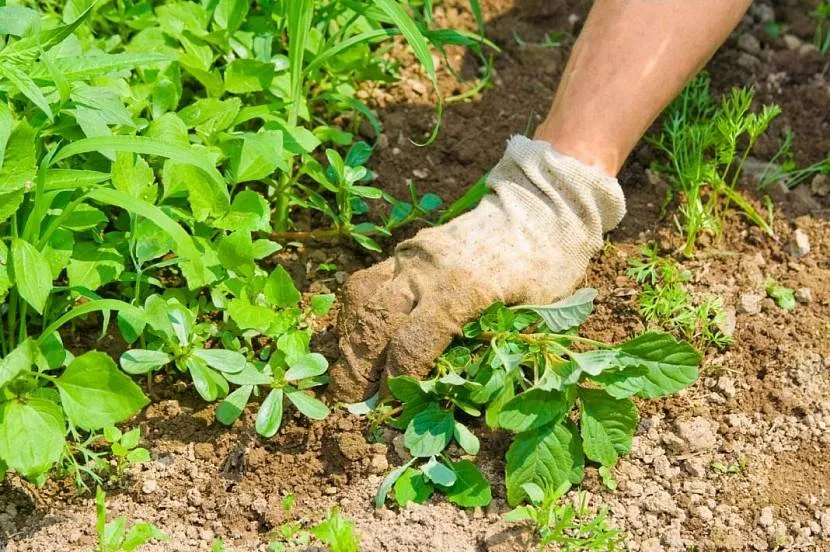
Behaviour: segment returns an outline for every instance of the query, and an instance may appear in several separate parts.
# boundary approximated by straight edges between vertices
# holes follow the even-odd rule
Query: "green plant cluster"
[[[367,249],[380,250],[375,238],[437,209],[440,199],[431,195],[399,201],[373,185],[366,164],[374,149],[354,134],[363,119],[381,131],[375,115],[357,98],[361,81],[394,81],[397,67],[382,54],[399,35],[409,45],[433,82],[437,82],[430,46],[458,44],[478,50],[483,41],[471,32],[431,29],[431,2],[412,6],[404,1],[246,0],[161,1],[157,0],[73,0],[69,2],[7,2],[0,9],[0,476],[10,469],[40,484],[61,457],[77,470],[86,464],[65,459],[81,449],[65,442],[92,443],[100,432],[136,414],[150,400],[129,375],[145,374],[151,395],[154,373],[183,374],[206,401],[223,399],[216,416],[226,424],[238,418],[251,395],[262,398],[255,428],[264,437],[276,433],[286,403],[314,419],[329,411],[307,391],[325,382],[326,360],[309,350],[310,318],[325,314],[334,299],[330,294],[303,298],[286,271],[272,261],[284,242],[304,237],[294,230],[297,212],[317,211],[328,234],[350,237]],[[85,351],[77,357],[64,346],[63,337],[78,324],[118,332],[132,349],[120,356],[120,367],[104,352]],[[370,201],[389,204],[385,219],[368,219]],[[92,337],[82,347],[95,347]]]
[[[691,345],[664,333],[648,332],[615,346],[580,336],[577,330],[590,314],[597,291],[588,288],[552,305],[507,307],[493,304],[478,320],[464,327],[463,337],[437,360],[434,376],[422,382],[407,376],[389,378],[388,385],[392,398],[371,410],[375,422],[383,420],[404,431],[404,444],[413,458],[386,477],[377,494],[376,505],[381,508],[391,490],[398,504],[426,501],[436,490],[445,494],[451,502],[467,507],[487,505],[491,499],[490,485],[470,458],[479,452],[479,439],[469,425],[481,417],[489,428],[506,430],[514,435],[506,456],[507,501],[514,507],[540,493],[559,493],[582,481],[586,462],[595,462],[606,485],[616,486],[612,471],[620,456],[629,452],[639,413],[632,397],[655,398],[679,391],[696,381],[701,357]],[[463,452],[461,460],[452,458],[448,448],[454,441]],[[352,406],[352,410],[367,410],[372,404]]]
[[[709,295],[698,298],[685,288],[692,274],[673,259],[660,256],[657,245],[644,244],[641,248],[641,257],[629,260],[628,276],[635,278],[642,287],[639,302],[639,311],[646,321],[653,323],[666,330],[676,332],[703,349],[709,346],[723,347],[732,342],[732,338],[722,332],[727,320],[721,297],[713,295]]]
[[[685,236],[684,255],[690,258],[694,253],[696,241],[701,233],[719,235],[723,228],[724,217],[733,203],[752,222],[772,236],[772,225],[736,188],[745,161],[760,136],[765,132],[772,120],[782,112],[778,105],[764,105],[758,113],[750,111],[754,94],[752,87],[735,88],[718,102],[710,95],[710,77],[704,72],[697,76],[682,92],[666,111],[660,133],[647,138],[664,156],[665,161],[653,164],[652,169],[667,176],[670,185],[665,205],[676,198],[680,205],[675,220],[679,230]]]
[[[96,530],[98,538],[98,545],[95,552],[133,552],[152,540],[165,541],[169,538],[151,523],[142,522],[133,524],[128,527],[128,520],[123,516],[119,516],[111,521],[107,521],[106,495],[101,487],[97,487],[95,499],[96,509]]]
[[[816,21],[816,26],[814,36],[814,45],[818,48],[822,55],[826,55],[830,50],[830,2],[825,1],[818,4],[812,14]]]

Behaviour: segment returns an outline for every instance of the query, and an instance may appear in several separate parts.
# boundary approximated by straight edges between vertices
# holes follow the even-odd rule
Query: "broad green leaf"
[[[137,427],[133,429],[124,433],[120,439],[120,444],[128,449],[132,449],[138,446],[140,439],[140,429]]]
[[[167,318],[170,323],[172,329],[181,346],[186,346],[190,343],[193,327],[196,322],[196,314],[175,299],[171,299],[167,301]]]
[[[120,366],[127,373],[135,375],[145,374],[158,369],[172,361],[172,357],[168,354],[162,351],[149,350],[143,349],[132,349],[122,354],[120,358]]]
[[[150,220],[142,218],[135,224],[133,237],[135,245],[134,250],[136,259],[141,266],[150,261],[164,256],[174,248],[175,244],[169,235]]]
[[[326,372],[328,368],[328,363],[325,357],[318,353],[308,353],[295,360],[294,362],[290,363],[290,367],[285,374],[286,381],[295,381],[320,375]]]
[[[22,188],[9,193],[0,193],[0,223],[7,219],[17,211],[22,203],[24,198],[24,189]]]
[[[35,363],[37,351],[37,347],[30,337],[21,343],[4,358],[0,360],[0,388],[1,388],[21,373],[28,372]]]
[[[258,239],[253,242],[254,257],[258,260],[263,259],[282,249],[282,246],[273,241],[265,239]]]
[[[152,524],[144,522],[140,522],[132,525],[124,537],[121,547],[125,552],[133,552],[145,544],[152,539],[159,541],[165,541],[169,538],[156,527]]]
[[[118,279],[125,267],[124,259],[116,247],[107,245],[88,242],[80,242],[75,245],[73,253],[66,270],[69,281],[70,287],[81,287],[94,291],[102,286]]]
[[[525,483],[532,482],[544,489],[554,489],[565,483],[579,484],[583,477],[584,459],[581,444],[576,430],[570,422],[561,423],[557,422],[523,433],[518,434],[506,454],[506,482],[508,502],[513,507],[528,495],[522,487]]]
[[[498,419],[499,425],[503,428],[518,433],[537,428],[553,421],[557,421],[570,410],[570,402],[563,393],[556,391],[546,391],[542,389],[531,389],[517,395],[504,405],[501,410]]]
[[[20,296],[39,313],[42,313],[52,288],[51,270],[48,262],[38,250],[30,243],[18,238],[11,238],[11,271],[10,275]]]
[[[490,485],[473,462],[463,459],[451,465],[457,479],[454,484],[444,491],[451,502],[463,507],[485,507],[492,501],[492,494]]]
[[[228,314],[241,329],[254,329],[269,336],[275,333],[280,334],[286,331],[293,325],[292,321],[275,312],[270,308],[265,306],[252,304],[247,300],[239,298],[233,298],[228,305]]]
[[[224,349],[207,349],[197,348],[191,353],[204,361],[210,367],[224,373],[239,373],[246,367],[247,361],[244,355],[238,352]]]
[[[313,295],[310,302],[312,312],[316,315],[320,316],[324,316],[329,312],[334,302],[336,296],[332,293],[328,294]]]
[[[454,433],[454,419],[452,413],[437,406],[431,406],[418,414],[410,421],[404,436],[404,444],[414,457],[430,457],[441,453],[449,443]]]
[[[236,59],[226,66],[224,75],[225,87],[228,92],[235,94],[244,94],[266,90],[270,87],[272,81],[274,76],[274,64],[252,59]]]
[[[267,385],[273,383],[274,379],[273,376],[257,368],[255,364],[249,362],[241,372],[234,374],[225,374],[225,378],[231,383],[238,385]]]
[[[258,193],[251,190],[243,190],[235,196],[228,212],[220,219],[214,222],[214,227],[228,230],[247,231],[261,231],[265,232],[270,230],[270,206],[264,197]]]
[[[701,356],[691,345],[684,341],[676,341],[671,335],[653,332],[647,332],[620,345],[618,350],[624,355],[625,366],[645,367],[648,372],[642,375],[631,377],[624,372],[619,374],[605,372],[596,380],[601,382],[608,393],[617,398],[625,398],[636,394],[645,398],[654,398],[674,393],[692,384],[697,379]]]
[[[0,194],[9,194],[31,186],[36,174],[36,130],[24,120],[17,123],[9,132],[3,144],[3,162],[0,166]],[[9,213],[5,211],[4,207],[0,207],[0,212],[6,216],[0,216],[0,221],[7,217]],[[7,132],[1,128],[0,131]]]
[[[41,251],[42,254],[49,264],[51,273],[53,279],[57,279],[70,260],[74,249],[75,237],[71,231],[61,228],[56,228],[45,244]]]
[[[111,167],[112,182],[114,187],[132,197],[151,203],[155,202],[157,194],[153,170],[149,166],[146,161],[130,152],[118,151],[115,155],[115,159]]]
[[[456,473],[442,463],[436,460],[435,456],[432,456],[421,468],[424,474],[424,476],[435,484],[447,487],[454,485],[456,483],[457,479]]]
[[[308,331],[298,330],[292,330],[280,336],[277,342],[278,353],[284,354],[284,360],[286,365],[291,366],[302,357],[306,356],[309,352],[309,345],[311,337]],[[299,379],[297,378],[288,378],[291,379]],[[312,360],[312,364],[316,361]]]
[[[37,479],[48,471],[61,457],[64,446],[65,421],[60,406],[54,402],[43,398],[27,397],[0,402],[0,462],[29,479]]]
[[[427,398],[427,396],[420,386],[418,380],[408,376],[398,376],[389,379],[387,383],[390,391],[394,397],[403,403],[407,403],[419,401]]]
[[[281,425],[283,413],[283,390],[279,388],[274,388],[269,393],[261,405],[256,418],[255,427],[257,433],[266,438],[269,438],[276,434]]]
[[[0,76],[5,77],[9,81],[25,96],[42,111],[50,120],[54,117],[48,100],[38,86],[27,73],[15,64],[6,62],[0,63]]]
[[[388,492],[397,480],[411,465],[415,460],[415,458],[411,458],[406,464],[395,469],[386,476],[379,487],[375,497],[375,508],[378,509],[384,506]]]
[[[474,456],[478,454],[480,447],[479,439],[462,423],[456,421],[454,425],[454,437],[458,444],[463,448],[466,453]]]
[[[226,425],[232,425],[241,415],[250,397],[253,387],[250,385],[243,385],[232,392],[219,404],[216,410],[216,416],[217,420]]]
[[[101,225],[108,223],[108,219],[104,212],[92,206],[83,203],[76,206],[64,220],[61,226],[74,232],[78,232],[93,229]]]
[[[587,319],[593,309],[593,302],[597,295],[597,291],[592,288],[582,288],[569,297],[548,305],[521,305],[510,308],[514,310],[526,309],[537,313],[545,322],[551,332],[560,332],[580,325]]]
[[[231,33],[237,30],[244,21],[250,7],[250,3],[246,0],[219,0],[213,15],[214,20],[219,27]]]
[[[279,264],[272,272],[267,279],[264,290],[266,298],[272,305],[279,307],[290,307],[295,306],[299,303],[301,296],[288,272]]]
[[[249,231],[238,231],[222,238],[217,249],[217,252],[219,260],[225,268],[238,274],[249,278],[253,277],[255,269],[253,247],[251,236]]]
[[[399,506],[403,507],[410,502],[414,502],[418,504],[423,504],[430,498],[434,490],[433,486],[425,477],[422,471],[408,467],[394,483],[394,497]]]
[[[62,406],[68,418],[75,426],[89,430],[98,429],[116,424],[135,414],[150,402],[139,387],[128,377],[119,371],[113,361],[107,354],[96,351],[90,351],[74,359],[61,376],[54,381],[60,393]]]
[[[603,391],[584,388],[580,388],[579,393],[581,404],[581,418],[580,425],[583,448],[587,457],[605,466],[612,467],[616,464],[618,456],[630,452],[632,437],[636,429],[638,418],[638,412],[634,403],[629,399],[615,399]]]
[[[302,391],[286,388],[286,396],[302,414],[309,418],[316,420],[322,420],[328,415],[329,409],[324,403]]]

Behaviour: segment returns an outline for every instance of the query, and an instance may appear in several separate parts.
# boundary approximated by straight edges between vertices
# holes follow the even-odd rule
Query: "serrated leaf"
[[[508,503],[513,507],[527,497],[527,493],[521,486],[531,481],[544,489],[557,488],[564,483],[577,484],[583,477],[584,459],[580,440],[572,424],[568,421],[548,425],[523,433],[518,434],[507,452],[506,481]]]
[[[635,404],[629,399],[615,399],[602,390],[594,390],[580,387],[581,413],[580,429],[585,454],[588,458],[605,466],[612,467],[616,464],[618,456],[630,452],[632,438],[638,422],[638,412]]]
[[[492,493],[490,485],[473,462],[466,460],[461,460],[451,465],[457,479],[449,488],[444,491],[451,502],[463,507],[485,507],[492,501]]]
[[[131,379],[119,371],[109,355],[96,351],[90,351],[74,359],[60,377],[56,378],[54,382],[60,393],[62,406],[68,418],[76,426],[90,431],[113,425],[126,419],[135,414],[148,404],[149,400]]]
[[[432,405],[416,415],[409,423],[404,436],[404,444],[414,457],[430,457],[441,453],[449,443],[453,436],[455,423],[452,413],[441,408],[436,405]]]
[[[551,332],[560,332],[580,325],[587,319],[593,309],[593,302],[597,295],[597,290],[590,288],[583,288],[568,297],[549,305],[522,305],[511,307],[512,311],[522,309],[531,310],[539,315],[547,325]]]

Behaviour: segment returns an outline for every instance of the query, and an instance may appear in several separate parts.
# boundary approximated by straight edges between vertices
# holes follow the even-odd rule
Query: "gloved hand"
[[[476,208],[442,226],[425,229],[397,247],[394,257],[351,276],[344,286],[339,321],[341,359],[331,368],[332,394],[336,399],[351,402],[365,399],[376,391],[383,377],[407,374],[421,379],[464,325],[497,300],[510,304],[546,304],[569,293],[583,277],[589,260],[602,246],[602,234],[616,226],[625,214],[625,200],[617,180],[572,158],[559,154],[546,142],[515,136],[509,140],[505,155],[488,176],[488,185],[494,193],[485,197]]]

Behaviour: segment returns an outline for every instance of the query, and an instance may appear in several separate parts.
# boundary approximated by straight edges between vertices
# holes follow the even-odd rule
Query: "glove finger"
[[[339,341],[341,357],[330,370],[331,383],[330,395],[338,400],[350,402],[363,400],[374,393],[378,388],[383,357],[391,335],[405,320],[413,305],[413,296],[404,280],[391,278],[394,272],[394,262],[390,259],[377,266],[355,274],[344,287],[343,304],[338,320]]]
[[[390,340],[387,356],[387,370],[390,377],[401,375],[409,375],[420,379],[428,375],[436,358],[440,356],[455,336],[460,335],[463,324],[475,318],[489,303],[484,294],[466,291],[461,288],[456,293],[445,295],[446,299],[427,299],[418,304],[404,324],[400,326]]]

